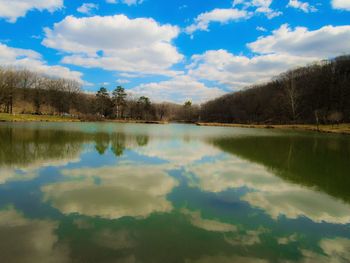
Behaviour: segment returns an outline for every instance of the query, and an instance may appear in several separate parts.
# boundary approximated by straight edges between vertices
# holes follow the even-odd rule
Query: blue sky
[[[133,96],[146,95],[157,101],[172,101],[181,103],[189,99],[195,102],[202,102],[221,95],[227,92],[239,90],[250,85],[266,81],[288,69],[304,65],[322,59],[350,53],[350,0],[344,0],[196,0],[175,0],[171,1],[153,0],[100,0],[73,1],[65,0],[0,0],[0,65],[25,67],[38,72],[56,77],[72,78],[82,83],[83,89],[89,92],[95,91],[103,85],[112,91],[118,84],[124,86]]]

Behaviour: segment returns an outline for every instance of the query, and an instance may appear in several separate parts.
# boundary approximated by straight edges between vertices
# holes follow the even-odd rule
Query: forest
[[[112,93],[102,86],[95,94],[83,92],[79,83],[68,79],[59,79],[46,76],[24,69],[0,67],[0,112],[13,113],[60,115],[68,115],[77,117],[83,120],[100,120],[111,119],[161,121],[206,122],[251,124],[321,124],[350,122],[350,56],[342,56],[333,59],[320,61],[306,66],[290,70],[274,78],[269,82],[244,88],[245,89],[231,93],[196,106],[190,100],[181,105],[167,102],[155,103],[145,96],[138,97],[131,95],[121,86],[116,87]]]
[[[284,73],[274,78],[270,82],[245,88],[242,91],[234,92],[212,100],[202,105],[200,112],[201,121],[208,122],[255,124],[322,124],[350,122],[350,56],[342,56],[331,60],[324,60],[307,66],[294,69]]]

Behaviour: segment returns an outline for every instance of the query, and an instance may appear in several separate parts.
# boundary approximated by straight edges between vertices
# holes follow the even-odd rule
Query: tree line
[[[137,97],[127,93],[125,89],[121,86],[117,86],[110,94],[107,89],[102,87],[97,91],[95,96],[90,97],[92,104],[90,107],[90,112],[84,112],[90,115],[91,118],[95,118],[125,120],[163,121],[172,121],[195,122],[199,119],[199,113],[200,109],[198,105],[192,105],[192,101],[188,101],[181,105],[167,102],[157,103],[152,102],[150,98],[143,96]]]
[[[102,87],[98,90],[96,94],[90,94],[82,91],[80,83],[68,79],[58,78],[54,78],[36,73],[25,69],[10,68],[0,67],[0,112],[13,113],[41,114],[58,115],[69,115],[76,116],[84,120],[121,119],[130,120],[163,121],[176,121],[194,122],[198,119],[199,113],[199,106],[193,104],[189,101],[182,105],[171,103],[154,103],[146,96],[136,97],[126,93],[126,90],[119,85],[111,94],[106,88]]]
[[[337,123],[350,121],[350,56],[342,56],[329,60],[325,60],[303,67],[298,68],[285,72],[267,83],[250,87],[240,91],[225,95],[207,102],[201,106],[200,115],[202,121],[207,122],[239,123],[248,124],[280,124],[303,123]]]
[[[155,121],[212,122],[254,124],[331,123],[350,122],[350,56],[342,56],[329,60],[325,60],[306,66],[287,71],[264,84],[251,86],[240,91],[231,93],[207,102],[201,105],[193,105],[190,100],[181,105],[170,103],[155,103],[145,96],[137,97],[127,93],[123,87],[119,86],[110,92],[102,86],[94,95],[83,92],[78,82],[66,79],[59,79],[41,75],[24,69],[6,68],[0,66],[0,112],[13,113],[51,114],[55,115],[70,114],[86,120],[114,119]]]

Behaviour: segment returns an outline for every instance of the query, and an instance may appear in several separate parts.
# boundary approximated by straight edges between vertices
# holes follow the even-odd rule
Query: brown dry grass
[[[22,114],[12,114],[0,113],[0,121],[7,122],[79,122],[80,120],[75,118],[62,116],[48,115],[42,115]]]
[[[197,125],[202,126],[209,126],[226,127],[247,128],[255,128],[276,129],[282,129],[297,130],[312,131],[326,133],[348,134],[350,135],[350,124],[330,125],[319,125],[318,129],[316,125],[301,124],[293,125],[268,125],[246,124],[236,124],[216,123],[197,123]]]

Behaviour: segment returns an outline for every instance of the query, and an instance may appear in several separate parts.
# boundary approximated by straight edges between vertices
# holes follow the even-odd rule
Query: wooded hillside
[[[289,71],[264,84],[248,87],[242,91],[232,93],[208,102],[202,105],[201,110],[201,121],[208,122],[239,123],[264,123],[277,124],[300,123],[325,123],[350,122],[350,56],[343,56],[330,60],[324,61]]]

